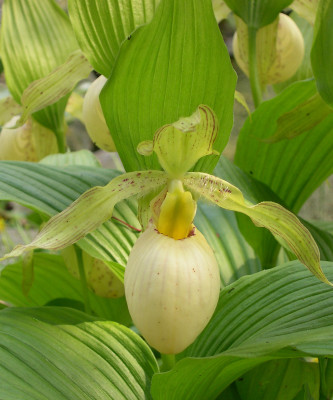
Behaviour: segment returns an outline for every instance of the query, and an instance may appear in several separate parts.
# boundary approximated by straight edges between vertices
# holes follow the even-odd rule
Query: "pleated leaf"
[[[295,400],[296,396],[303,395],[300,399],[319,399],[320,389],[320,385],[319,364],[315,362],[309,362],[299,359],[274,360],[263,364],[253,369],[236,382],[239,394],[242,400]],[[304,397],[304,395],[308,391],[311,397]]]
[[[156,156],[145,158],[137,153],[137,146],[140,142],[153,139],[155,131],[165,125],[191,115],[201,103],[209,106],[217,115],[220,125],[220,130],[214,145],[214,150],[221,152],[227,143],[232,123],[232,113],[236,75],[232,68],[229,56],[214,17],[211,0],[183,0],[162,0],[151,23],[136,30],[129,39],[123,43],[113,69],[111,76],[101,92],[100,99],[106,121],[126,170],[160,169]],[[196,164],[196,169],[212,171],[218,160],[218,156],[206,156]],[[223,96],[217,94],[223,92]]]
[[[75,166],[63,168],[32,163],[8,162],[0,162],[0,199],[14,201],[42,214],[46,220],[65,209],[85,191],[96,185],[105,185],[120,173],[115,171],[98,168]],[[129,253],[137,237],[137,232],[116,221],[107,221],[98,229],[80,241],[79,245],[93,256],[106,261],[114,261],[122,265],[126,264]],[[118,204],[115,208],[114,216],[126,222],[132,226],[139,227],[136,215],[136,203],[132,201],[127,201]]]
[[[154,400],[202,400],[212,400],[236,379],[257,365],[275,358],[294,358],[306,355],[331,357],[333,353],[333,305],[332,288],[318,281],[296,261],[286,265],[241,278],[236,282],[222,290],[216,311],[207,327],[195,342],[180,356],[185,357],[169,372],[155,375],[152,384],[152,392]],[[333,277],[333,263],[323,263],[322,266],[331,281]]]
[[[252,274],[261,270],[261,267],[259,259],[253,250],[243,237],[238,227],[235,213],[200,202],[197,209],[196,217],[194,222],[197,227],[204,235],[209,244],[212,248],[219,266],[222,285],[225,286],[236,280],[244,275]]]
[[[257,29],[269,24],[274,21],[280,12],[292,2],[292,0],[277,0],[273,2],[269,0],[258,0],[254,1],[242,0],[225,0],[225,2],[231,10],[243,20],[249,27]]]
[[[81,48],[94,68],[101,74],[105,76],[109,76],[111,72],[120,47],[122,43],[137,27],[147,23],[152,19],[159,0],[100,0],[97,2],[94,0],[69,0],[68,5],[70,17],[74,31]]]
[[[44,77],[57,67],[65,62],[70,53],[74,52],[78,47],[71,25],[67,16],[53,0],[7,0],[3,4],[1,34],[1,55],[8,87],[16,102],[20,103],[23,92],[32,82]],[[63,129],[63,115],[67,99],[66,97],[55,104],[35,114],[36,119],[41,123],[56,132]]]
[[[331,27],[333,16],[333,0],[320,0],[318,7],[318,11],[316,15],[316,20],[314,30],[314,38],[311,53],[311,61],[313,70],[317,85],[318,91],[327,104],[333,107],[333,85],[331,77],[331,74],[333,62],[333,44],[332,25]]]
[[[306,101],[316,93],[315,81],[304,81],[293,84],[272,100],[262,103],[252,115],[252,122],[248,119],[245,123],[239,135],[235,157],[235,162],[242,170],[269,186],[284,202],[288,208],[297,213],[306,200],[319,185],[333,173],[333,164],[331,155],[333,151],[333,135],[332,131],[333,117],[331,113],[313,128],[302,134],[290,140],[277,143],[266,143],[267,138],[271,137],[276,132],[278,119]]]
[[[37,80],[32,82],[24,91],[21,98],[21,103],[24,109],[20,119],[20,123],[24,123],[29,115],[46,107],[54,103],[71,92],[79,81],[87,78],[91,71],[91,67],[87,60],[81,51],[77,50],[69,56],[65,63],[58,67],[46,76]]]
[[[0,336],[0,369],[1,375],[0,390],[2,397],[8,400],[20,399],[85,400],[118,400],[151,399],[149,392],[151,377],[158,369],[155,358],[147,345],[131,330],[114,322],[98,321],[78,311],[62,308],[8,308],[0,312],[1,331]]]
[[[80,281],[72,276],[68,271],[61,256],[42,253],[35,253],[33,259],[34,279],[28,295],[24,295],[21,288],[22,274],[22,261],[7,265],[1,273],[0,278],[0,299],[13,306],[20,307],[37,307],[49,304],[58,304],[67,300],[71,306],[76,302],[78,307],[84,308],[84,300],[82,294],[82,285]],[[113,299],[100,298],[89,290],[89,301],[93,314],[114,321],[127,325],[131,322],[126,303],[125,298]]]

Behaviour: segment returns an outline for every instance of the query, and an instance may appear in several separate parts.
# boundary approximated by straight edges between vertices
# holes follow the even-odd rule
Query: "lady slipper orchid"
[[[137,196],[145,200],[153,198],[150,202],[142,201],[139,213],[145,230],[132,249],[125,272],[125,293],[132,318],[148,342],[162,353],[178,353],[191,344],[204,328],[214,311],[218,299],[220,284],[218,267],[213,253],[205,239],[193,224],[197,200],[201,197],[214,205],[248,215],[257,226],[268,228],[275,235],[281,237],[298,258],[317,278],[329,284],[320,267],[318,248],[310,233],[300,222],[295,215],[274,202],[263,202],[255,205],[248,202],[238,188],[219,178],[202,172],[188,172],[201,157],[216,153],[212,148],[218,132],[218,121],[213,111],[207,105],[200,105],[193,115],[164,126],[155,133],[153,140],[139,143],[138,152],[149,157],[154,151],[164,171],[141,171],[127,173],[117,177],[104,187],[95,187],[85,192],[65,210],[49,220],[34,240],[28,245],[17,247],[4,258],[21,255],[24,251],[35,248],[60,249],[73,244],[111,217],[113,208],[116,203],[131,196]]]

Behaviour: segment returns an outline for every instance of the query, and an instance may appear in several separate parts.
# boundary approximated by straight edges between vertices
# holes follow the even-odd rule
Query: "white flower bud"
[[[82,114],[83,119],[88,133],[92,141],[100,148],[106,151],[113,152],[116,150],[114,143],[104,117],[99,98],[100,93],[104,86],[107,80],[102,74],[91,84],[84,98]]]
[[[167,354],[179,353],[192,343],[205,327],[210,319],[218,302],[220,287],[219,269],[213,252],[204,237],[196,228],[188,238],[177,240],[159,233],[153,226],[149,226],[136,242],[131,252],[125,272],[125,293],[131,317],[141,333],[150,345],[162,353]]]

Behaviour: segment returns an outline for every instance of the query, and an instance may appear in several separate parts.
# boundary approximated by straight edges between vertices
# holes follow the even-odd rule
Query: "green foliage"
[[[333,282],[333,223],[328,219],[317,221],[302,208],[333,172],[333,143],[332,30],[333,0],[257,1],[165,0],[68,0],[68,16],[54,0],[3,0],[0,47],[6,85],[0,99],[0,126],[18,114],[22,125],[31,116],[56,134],[60,154],[49,155],[38,163],[0,160],[0,244],[10,252],[12,232],[22,243],[9,254],[24,257],[0,263],[0,399],[119,400],[331,400],[333,395],[333,289],[326,283]],[[126,263],[140,233],[151,222],[157,230],[162,208],[164,221],[177,224],[177,206],[184,211],[184,197],[196,212],[193,227],[189,221],[190,237],[198,227],[212,249],[217,261],[221,291],[214,314],[194,342],[178,355],[161,355],[141,338],[127,306]],[[288,7],[297,10],[291,13],[305,40],[305,58],[293,77],[274,86],[277,94],[262,92],[256,60],[260,50],[268,65],[276,51],[273,37],[257,46],[257,30],[272,23]],[[82,103],[88,80],[78,86],[65,113],[66,104],[78,80],[87,78],[92,69],[108,78],[95,109],[101,112],[96,127],[107,124],[121,161],[111,154],[112,164],[124,172],[102,167],[98,156],[87,149],[68,149],[65,131],[73,129],[76,117],[84,121]],[[235,93],[236,77],[226,45],[213,14],[222,4],[243,20],[247,32],[250,80],[245,82],[252,91],[256,108],[239,86]],[[88,260],[99,259],[93,277],[97,287],[113,284],[105,271],[114,273],[123,296],[115,299],[98,296],[87,281]],[[181,325],[188,317],[168,305],[191,304],[193,292],[181,293],[175,286],[168,293],[170,300],[160,310]],[[234,98],[247,107],[246,121],[235,124],[235,149],[228,148],[228,157],[222,155],[232,129]],[[159,266],[167,266],[168,250],[162,258],[149,242],[144,248]],[[209,301],[211,293],[197,292],[192,318],[202,314],[200,305]],[[167,208],[163,208],[165,197],[171,193],[177,187],[177,202]],[[29,149],[30,143],[23,134],[12,146]],[[71,259],[58,250],[74,242]],[[194,273],[183,278],[188,282],[204,279]],[[152,283],[142,290],[141,297],[155,290]],[[137,279],[133,291],[143,284]],[[23,208],[11,210],[14,202]],[[82,251],[88,253],[83,263]]]

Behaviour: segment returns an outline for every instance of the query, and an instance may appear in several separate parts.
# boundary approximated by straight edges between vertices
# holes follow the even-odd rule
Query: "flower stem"
[[[174,354],[161,354],[162,361],[161,372],[165,372],[168,371],[173,368],[176,362]]]
[[[252,95],[254,103],[256,108],[261,104],[262,98],[261,88],[258,70],[257,60],[256,47],[256,40],[257,30],[256,28],[248,27],[248,42],[249,64],[249,73]]]
[[[56,133],[56,137],[58,148],[59,153],[66,153],[67,150],[67,146],[64,131],[60,131],[59,129]]]
[[[83,261],[82,254],[82,250],[76,245],[74,245],[75,250],[77,259],[77,263],[78,265],[80,278],[82,289],[82,294],[86,313],[91,314],[91,310],[89,298],[88,288],[85,274]]]

